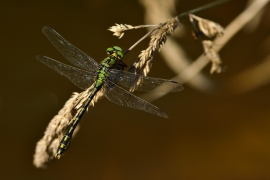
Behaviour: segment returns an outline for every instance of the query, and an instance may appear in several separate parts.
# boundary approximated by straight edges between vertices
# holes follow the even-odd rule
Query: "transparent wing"
[[[51,58],[45,56],[39,55],[36,58],[41,62],[59,73],[60,74],[64,76],[65,76],[77,86],[81,88],[82,89],[86,89],[91,86],[94,82],[94,77],[95,73],[84,70],[79,69],[65,64],[59,62]]]
[[[70,43],[59,34],[53,29],[47,26],[44,26],[42,30],[43,32],[56,49],[68,60],[74,65],[81,68],[89,71],[93,71],[98,65],[98,64],[95,60],[90,57],[85,53]]]
[[[133,86],[138,82],[140,82],[140,85],[135,89],[138,91],[143,91],[162,92],[175,92],[183,90],[183,88],[181,84],[175,81],[167,80],[166,79],[154,78],[140,75],[114,69],[110,69],[109,72],[109,76],[112,81],[117,83],[119,85],[124,87],[129,88]]]
[[[107,99],[108,99],[112,102],[119,105],[128,107],[144,111],[161,117],[168,118],[168,115],[160,109],[157,107],[146,101],[145,101],[123,89],[116,84],[109,80],[107,80],[107,81],[104,85],[103,90],[102,88],[103,93]]]

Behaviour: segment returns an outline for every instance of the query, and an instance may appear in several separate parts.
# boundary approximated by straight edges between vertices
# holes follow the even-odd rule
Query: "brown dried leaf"
[[[213,51],[213,42],[209,40],[206,40],[202,41],[202,42],[204,49],[204,51],[206,55],[212,62],[212,66],[210,72],[212,75],[215,71],[217,73],[221,73],[223,69],[221,65],[222,63],[222,62],[218,54],[214,49]]]
[[[191,16],[192,18],[197,20],[198,21],[198,25],[201,32],[206,36],[210,38],[213,38],[217,36],[223,36],[224,32],[224,28],[217,23],[214,22],[206,19],[201,18],[192,14],[190,14],[190,18]]]

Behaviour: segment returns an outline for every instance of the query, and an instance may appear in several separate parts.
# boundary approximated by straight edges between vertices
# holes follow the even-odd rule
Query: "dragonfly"
[[[70,66],[43,55],[38,55],[37,59],[60,74],[66,77],[77,86],[82,89],[85,90],[92,87],[82,105],[77,111],[72,120],[72,124],[61,140],[55,156],[59,159],[61,156],[67,149],[71,140],[73,133],[80,120],[87,109],[92,100],[99,91],[101,91],[103,96],[112,102],[116,104],[144,111],[164,118],[168,118],[167,114],[157,107],[146,101],[134,95],[123,88],[130,88],[140,80],[140,84],[136,90],[141,91],[166,92],[172,92],[181,91],[183,88],[181,84],[174,81],[157,78],[148,77],[124,71],[126,65],[122,60],[124,56],[121,48],[117,46],[110,47],[106,51],[107,57],[99,64],[92,58],[82,51],[70,43],[53,29],[45,25],[42,30],[45,35],[56,49],[71,63],[77,67]]]

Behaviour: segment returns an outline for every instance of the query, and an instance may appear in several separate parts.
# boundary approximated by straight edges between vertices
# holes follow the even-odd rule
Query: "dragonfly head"
[[[117,46],[115,46],[107,48],[106,53],[107,51],[107,54],[111,56],[111,55],[115,57],[119,60],[121,60],[123,57],[124,56],[121,48]]]

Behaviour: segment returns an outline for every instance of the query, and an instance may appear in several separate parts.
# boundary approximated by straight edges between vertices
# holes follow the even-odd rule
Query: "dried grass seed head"
[[[154,53],[156,49],[160,50],[165,43],[166,43],[167,37],[171,35],[174,31],[180,25],[178,17],[174,17],[166,22],[167,23],[160,24],[160,26],[155,33],[151,38],[150,42],[146,50],[141,51],[140,56],[139,54],[140,61],[133,65],[135,66],[135,67],[140,69],[144,68],[143,71],[143,75],[145,75],[146,76],[149,72],[152,66],[152,61]]]
[[[198,26],[200,30],[203,34],[209,38],[214,38],[218,36],[220,37],[223,36],[224,32],[224,28],[220,25],[219,24],[209,20],[201,18],[201,17],[196,16],[192,14],[189,15],[189,17],[194,19],[198,22]]]
[[[59,111],[57,115],[53,117],[53,118],[48,125],[41,140],[37,143],[35,151],[33,164],[38,168],[42,168],[46,167],[46,164],[52,160],[57,151],[57,149],[64,134],[67,130],[72,122],[73,122],[73,118],[74,116],[72,112],[79,109],[84,103],[87,98],[91,92],[93,87],[93,85],[86,90],[80,93],[73,93],[72,97],[66,102],[63,108]],[[103,94],[100,90],[96,95],[91,102],[90,106],[94,106],[94,104],[99,98],[103,96]],[[76,129],[74,132],[73,137],[79,129],[78,125]]]
[[[39,168],[43,168],[50,160],[54,158],[54,154],[56,151],[60,141],[59,138],[62,137],[66,129],[71,122],[73,116],[72,115],[72,110],[77,99],[79,95],[79,93],[74,93],[70,99],[66,102],[63,108],[59,111],[57,115],[53,117],[53,118],[48,125],[41,140],[37,143],[35,151],[33,164],[37,167]]]
[[[133,29],[135,28],[131,25],[123,24],[116,24],[116,25],[109,28],[108,30],[112,32],[114,32],[114,34],[112,35],[119,37],[119,39],[123,37],[124,33],[124,31],[132,29]]]

